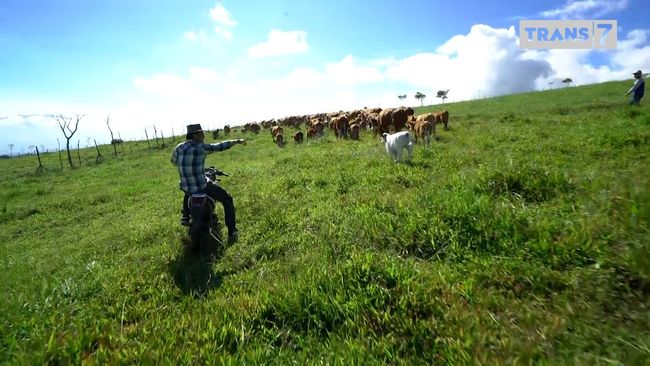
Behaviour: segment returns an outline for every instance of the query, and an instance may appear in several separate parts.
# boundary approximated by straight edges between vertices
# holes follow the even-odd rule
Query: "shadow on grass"
[[[205,250],[193,250],[189,238],[182,239],[182,251],[173,260],[168,263],[168,267],[169,271],[172,276],[177,287],[181,290],[183,294],[198,298],[204,297],[212,290],[219,287],[223,281],[223,274],[213,272],[213,263],[221,257],[222,253],[215,247]]]
[[[411,167],[415,167],[423,169],[429,169],[433,166],[431,162],[426,160],[416,160],[413,159],[409,160],[405,160],[401,163],[407,166]]]

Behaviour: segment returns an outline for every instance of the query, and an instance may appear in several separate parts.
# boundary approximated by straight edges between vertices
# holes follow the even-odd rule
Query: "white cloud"
[[[133,83],[136,88],[145,92],[169,97],[190,98],[198,94],[198,89],[192,81],[174,74],[167,73],[165,74],[157,74],[150,78],[136,78]]]
[[[383,80],[384,76],[378,68],[358,65],[352,55],[347,55],[344,59],[337,63],[327,64],[325,67],[328,77],[336,83],[336,84],[346,86],[354,86],[360,84],[376,82]]]
[[[33,114],[16,114],[0,117],[0,127],[13,126],[20,125],[26,123],[28,123],[35,126],[42,127],[54,126],[54,118],[51,117],[51,115],[47,114],[31,113]]]
[[[217,73],[213,70],[208,68],[200,67],[191,67],[189,71],[190,80],[200,83],[213,83],[219,81],[219,77]]]
[[[232,40],[233,34],[231,29],[236,26],[238,22],[234,20],[230,13],[221,3],[217,3],[210,11],[209,13],[211,20],[215,23],[214,29],[215,33],[227,40]]]
[[[611,13],[624,10],[628,4],[628,0],[568,0],[563,6],[558,8],[542,11],[540,15],[547,18],[574,19],[581,19],[598,18]]]
[[[253,46],[248,49],[249,56],[250,55],[257,58],[283,55],[304,53],[309,49],[306,40],[306,32],[302,31],[288,31],[286,32],[274,29],[270,31],[265,42]]]
[[[232,17],[229,11],[219,2],[215,7],[210,10],[210,18],[217,24],[230,27],[233,27],[237,25],[237,23]]]
[[[203,39],[206,37],[205,31],[188,31],[183,34],[183,38],[188,41],[193,42],[198,40]]]
[[[187,41],[192,41],[196,40],[198,36],[197,32],[193,31],[188,31],[183,34],[184,39],[189,40]]]
[[[622,40],[618,40],[617,45],[617,50],[623,50],[623,51],[635,49],[646,44],[648,39],[648,34],[650,34],[650,30],[633,30],[628,33],[626,39]]]
[[[232,29],[239,23],[233,19],[229,11],[220,3],[219,3],[209,11],[209,16],[214,25],[213,30],[217,35],[226,40],[231,41],[233,37]],[[188,31],[183,34],[183,38],[189,42],[193,42],[199,40],[206,40],[207,35],[205,30],[196,31],[192,30],[193,31]]]
[[[231,39],[232,41],[232,35],[233,37],[232,31],[228,30],[229,29],[224,29],[218,26],[214,28],[215,32],[223,38],[230,41]]]
[[[474,25],[467,35],[456,35],[437,49],[435,53],[420,53],[397,61],[386,69],[388,78],[397,81],[404,81],[411,85],[435,91],[450,88],[450,101],[470,99],[479,96],[489,96],[534,90],[536,79],[548,75],[551,71],[550,65],[542,60],[524,58],[524,51],[518,47],[514,26],[507,29],[497,29],[484,25]]]

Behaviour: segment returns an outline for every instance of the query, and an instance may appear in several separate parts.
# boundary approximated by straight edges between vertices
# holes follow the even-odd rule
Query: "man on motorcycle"
[[[204,193],[222,204],[224,208],[225,222],[228,229],[228,242],[232,244],[238,240],[238,231],[236,227],[235,210],[232,197],[220,186],[207,181],[204,172],[204,166],[206,155],[215,151],[224,151],[236,144],[245,144],[245,139],[226,140],[219,143],[209,144],[204,143],[205,136],[200,124],[189,124],[187,128],[186,140],[178,145],[172,152],[171,163],[178,168],[180,179],[180,189],[185,193],[183,201],[181,224],[188,227],[190,220],[190,211],[186,204],[189,197],[196,193]]]

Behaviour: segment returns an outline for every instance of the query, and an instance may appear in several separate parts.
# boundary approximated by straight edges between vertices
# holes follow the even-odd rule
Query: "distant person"
[[[204,166],[206,155],[215,151],[224,151],[237,144],[245,144],[245,139],[227,140],[218,143],[208,144],[204,143],[205,136],[200,124],[189,124],[187,128],[186,141],[178,144],[172,153],[170,162],[178,168],[180,179],[180,189],[185,193],[183,199],[181,225],[188,226],[190,222],[190,211],[186,203],[190,196],[195,193],[204,193],[222,204],[224,209],[225,223],[228,229],[228,242],[232,244],[238,240],[238,231],[236,227],[235,210],[233,200],[226,190],[214,183],[208,183],[204,173]]]
[[[638,70],[633,74],[636,80],[630,90],[626,94],[626,96],[633,92],[633,95],[629,103],[631,105],[640,105],[640,100],[644,97],[645,82],[643,78],[642,70]]]

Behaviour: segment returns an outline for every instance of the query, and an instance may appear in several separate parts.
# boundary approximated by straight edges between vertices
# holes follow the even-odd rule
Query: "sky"
[[[447,103],[565,86],[560,81],[570,77],[575,85],[630,79],[634,70],[650,71],[650,0],[493,0],[466,0],[448,1],[426,0],[262,0],[191,0],[0,0],[0,154],[27,153],[34,147],[56,149],[58,137],[63,148],[65,139],[54,116],[82,117],[70,144],[86,147],[96,140],[98,144],[110,142],[107,119],[117,139],[142,139],[153,134],[154,127],[165,136],[184,134],[187,123],[201,123],[205,130],[295,115],[373,107],[418,106],[415,93],[425,93],[424,105],[441,103],[435,96],[438,90],[449,90]],[[609,50],[524,49],[519,47],[519,21],[547,19],[612,19],[617,21],[618,48]],[[396,98],[406,93],[406,100]]]

